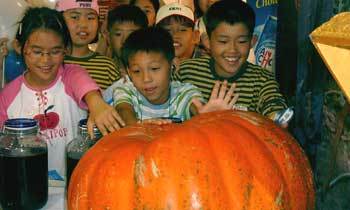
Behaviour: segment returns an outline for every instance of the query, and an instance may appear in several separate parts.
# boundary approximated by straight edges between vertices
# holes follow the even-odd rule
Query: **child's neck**
[[[93,50],[92,52],[88,47],[89,46],[74,46],[72,50],[71,56],[74,57],[87,57],[93,54]]]
[[[32,88],[38,90],[42,90],[47,89],[54,80],[43,80],[33,77],[33,76],[30,72],[26,72],[24,75],[25,80],[28,85]]]

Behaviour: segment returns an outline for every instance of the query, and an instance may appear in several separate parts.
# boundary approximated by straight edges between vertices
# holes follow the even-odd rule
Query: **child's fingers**
[[[112,115],[111,115],[113,119],[112,120],[112,124],[115,129],[120,129],[120,128],[125,126],[125,122],[124,121],[121,117],[118,112],[114,110],[112,113]]]
[[[108,130],[106,128],[104,124],[100,123],[96,123],[96,126],[102,134],[103,135],[107,135],[108,134]],[[92,132],[93,135],[93,130],[90,132]],[[94,126],[94,124],[91,125]],[[91,128],[93,129],[93,127]]]
[[[193,105],[196,107],[197,111],[201,110],[201,109],[203,106],[202,102],[197,98],[193,98],[192,101]],[[211,96],[210,98],[212,98]]]
[[[94,131],[93,133],[94,124],[91,119],[90,117],[87,122],[87,126],[89,135],[91,138],[92,140],[94,137]],[[102,132],[100,129],[101,133],[102,133]]]
[[[220,99],[224,99],[225,95],[226,95],[227,85],[227,80],[224,80],[221,85],[220,88],[218,98]]]
[[[217,98],[218,96],[220,85],[220,81],[216,81],[211,93],[210,99],[209,100],[213,98]]]
[[[236,83],[233,83],[230,88],[227,92],[227,94],[225,96],[224,101],[226,104],[230,102],[232,98],[232,96],[236,87]]]
[[[239,95],[237,92],[231,100],[229,104],[230,109],[232,109],[233,105],[237,102]]]

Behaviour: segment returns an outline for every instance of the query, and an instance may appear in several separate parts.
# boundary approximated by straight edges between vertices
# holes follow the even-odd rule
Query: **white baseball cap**
[[[194,14],[192,10],[188,7],[184,5],[177,3],[173,3],[162,6],[158,11],[156,17],[156,24],[157,24],[162,20],[170,16],[175,15],[179,15],[187,18],[194,22]]]

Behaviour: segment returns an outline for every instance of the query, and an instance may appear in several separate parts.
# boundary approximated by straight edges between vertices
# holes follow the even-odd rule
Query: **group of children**
[[[273,75],[265,69],[247,62],[249,51],[252,46],[251,40],[255,22],[255,14],[251,7],[242,1],[224,0],[218,1],[211,5],[205,15],[206,29],[209,39],[211,56],[197,57],[196,48],[201,40],[196,25],[196,17],[192,9],[177,3],[160,6],[158,0],[133,0],[127,5],[119,6],[109,11],[107,20],[108,42],[112,49],[113,54],[112,58],[90,50],[89,44],[98,40],[98,8],[97,1],[68,0],[59,0],[56,10],[45,8],[29,8],[19,23],[16,39],[18,50],[26,63],[26,71],[16,79],[5,86],[0,93],[0,126],[6,119],[22,117],[33,118],[41,113],[45,115],[50,112],[56,112],[60,118],[55,128],[41,129],[42,134],[49,140],[49,169],[63,175],[65,170],[63,157],[66,144],[76,136],[78,121],[89,114],[88,125],[90,132],[95,124],[103,134],[117,130],[122,127],[138,122],[162,124],[187,120],[197,114],[219,110],[236,109],[257,112],[273,119],[278,112],[287,107]]]

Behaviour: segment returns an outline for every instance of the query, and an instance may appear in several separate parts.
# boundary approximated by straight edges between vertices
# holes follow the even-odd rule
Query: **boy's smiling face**
[[[141,51],[129,57],[129,62],[128,73],[134,85],[137,89],[150,103],[155,104],[163,104],[169,99],[170,82],[171,64],[162,53],[156,52],[145,52]]]
[[[242,23],[236,23],[232,25],[224,22],[218,25],[212,32],[210,36],[210,44],[211,54],[215,62],[215,70],[218,75],[222,77],[227,78],[234,76],[239,70],[246,61],[248,57],[251,46],[251,36],[248,29],[246,25]]]
[[[122,23],[116,22],[116,24],[115,22],[110,30],[109,34],[111,45],[115,54],[119,57],[120,57],[121,53],[121,49],[123,45],[123,44],[129,35],[133,32],[141,28],[142,27],[138,26],[131,22],[120,22]]]

